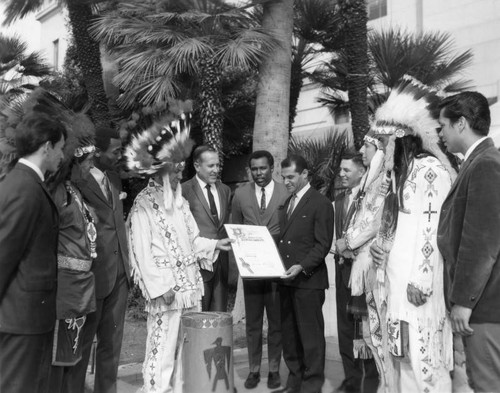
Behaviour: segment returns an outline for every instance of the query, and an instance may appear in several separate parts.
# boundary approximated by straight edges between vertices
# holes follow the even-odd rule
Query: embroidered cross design
[[[428,210],[423,212],[425,214],[423,215],[428,215],[428,222],[432,221],[431,220],[432,214],[437,214],[438,212],[434,210],[432,210],[431,205],[431,203],[429,203],[429,208]]]

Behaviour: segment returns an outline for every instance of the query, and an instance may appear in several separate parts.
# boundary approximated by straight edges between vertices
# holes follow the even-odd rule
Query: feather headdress
[[[135,135],[125,150],[124,154],[127,166],[131,171],[141,174],[147,174],[151,175],[156,173],[161,169],[167,167],[173,169],[175,165],[185,161],[190,155],[194,143],[190,137],[190,131],[192,104],[190,100],[183,102],[171,102],[169,106],[169,113],[151,126]]]
[[[386,146],[386,169],[392,170],[395,139],[410,135],[420,137],[424,149],[436,157],[448,171],[453,180],[456,174],[446,155],[440,147],[440,140],[438,133],[439,124],[437,120],[439,115],[438,106],[440,99],[437,91],[424,85],[412,77],[405,76],[400,84],[392,90],[386,102],[379,107],[375,114],[374,124],[372,128],[375,135],[389,135],[389,141]]]
[[[4,177],[17,161],[18,157],[15,141],[16,128],[26,115],[30,113],[43,113],[48,115],[52,118],[59,120],[65,127],[67,131],[67,138],[65,142],[63,167],[66,167],[75,155],[80,157],[84,154],[92,151],[93,147],[95,133],[95,129],[94,125],[88,116],[83,113],[76,113],[69,108],[53,94],[42,88],[37,88],[31,92],[23,94],[11,101],[3,100],[0,105],[0,179]]]

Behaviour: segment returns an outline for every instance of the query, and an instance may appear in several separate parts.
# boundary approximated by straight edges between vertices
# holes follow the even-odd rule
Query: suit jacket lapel
[[[216,190],[218,194],[220,208],[219,217],[219,228],[223,226],[224,225],[226,214],[229,212],[227,211],[228,207],[225,203],[226,197],[223,192],[222,190],[221,183],[216,181],[215,186]]]
[[[290,226],[293,221],[298,215],[300,211],[308,202],[310,198],[312,190],[312,186],[302,197],[299,202],[294,208],[293,212],[288,220],[285,219],[285,226],[282,235],[284,235]],[[287,211],[288,209],[289,203],[290,201],[290,197],[287,201],[286,206]],[[285,218],[286,216],[286,210],[285,212]]]
[[[211,214],[210,208],[208,202],[205,197],[203,191],[200,186],[198,180],[194,177],[193,176],[192,183],[193,190],[195,194],[204,208],[207,214],[210,219],[214,224],[215,226],[215,222]]]
[[[112,204],[103,193],[99,185],[92,174],[89,173],[85,179],[84,179],[86,183],[88,189],[94,193],[105,203],[112,208]]]
[[[273,215],[278,206],[278,203],[280,199],[281,195],[276,182],[274,188],[271,198],[264,213],[260,215],[260,209],[257,203],[256,207],[260,225],[264,225],[267,226]],[[252,198],[256,201],[255,192],[253,192],[254,198]]]
[[[255,192],[256,192],[256,188],[255,183],[251,183],[250,186],[250,195],[247,195],[248,199],[249,198],[254,216],[256,219],[259,225],[266,225],[261,222],[261,220],[260,207],[259,207],[257,198]]]
[[[458,173],[457,177],[452,185],[450,190],[445,201],[452,195],[460,182],[460,181],[467,171],[469,167],[476,157],[477,157],[490,147],[494,146],[491,139],[487,139],[479,144],[474,150],[468,158],[462,165]]]

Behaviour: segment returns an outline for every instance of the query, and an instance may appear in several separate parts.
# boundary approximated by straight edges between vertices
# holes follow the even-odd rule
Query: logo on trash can
[[[209,379],[211,379],[212,369],[212,363],[214,363],[215,369],[214,382],[213,380],[212,393],[216,390],[218,380],[224,380],[226,388],[226,390],[229,390],[229,386],[228,373],[230,371],[231,351],[231,347],[222,345],[222,337],[218,337],[212,344],[216,346],[203,351],[205,363]]]

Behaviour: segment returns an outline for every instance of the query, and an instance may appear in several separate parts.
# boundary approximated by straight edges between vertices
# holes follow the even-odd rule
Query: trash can
[[[233,357],[233,338],[232,317],[231,313],[215,312],[191,312],[184,314],[181,318],[183,345],[182,354],[183,393],[217,392],[215,393],[234,392]]]

